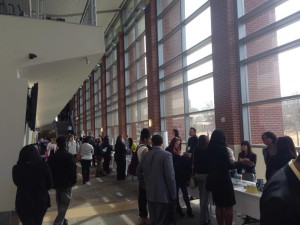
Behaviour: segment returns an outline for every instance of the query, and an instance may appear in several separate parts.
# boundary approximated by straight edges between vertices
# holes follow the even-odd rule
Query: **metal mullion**
[[[240,61],[240,64],[243,65],[247,64],[272,55],[276,53],[284,52],[284,51],[300,46],[300,39],[296,40],[291,42],[277,47],[264,52],[260,53],[256,55]]]
[[[300,94],[296,95],[283,97],[281,97],[270,99],[264,100],[252,102],[242,104],[242,106],[247,106],[245,107],[254,106],[268,104],[276,103],[290,100],[295,100],[300,98]]]
[[[246,21],[258,16],[260,14],[267,10],[273,6],[276,6],[288,0],[270,0],[257,7],[243,16],[238,19],[240,23],[241,22],[246,22]]]
[[[172,8],[176,5],[176,3],[180,1],[181,0],[175,0],[171,2],[158,16],[157,14],[157,20],[158,20],[165,16],[171,9]],[[161,1],[166,1],[164,0],[163,0]]]
[[[289,15],[289,16],[282,19],[267,26],[253,33],[248,35],[246,37],[239,39],[240,43],[245,43],[262,35],[275,30],[278,30],[278,28],[281,28],[300,20],[300,12],[296,12],[296,13]]]

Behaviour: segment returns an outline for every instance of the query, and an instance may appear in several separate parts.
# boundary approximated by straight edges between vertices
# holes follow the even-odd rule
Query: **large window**
[[[124,21],[125,55],[125,77],[126,99],[126,108],[127,134],[135,140],[137,140],[141,129],[148,126],[147,80],[146,48],[145,21],[144,11],[140,9],[138,2],[128,1],[128,5],[124,9]]]
[[[107,54],[106,64],[107,68],[106,73],[106,90],[107,100],[106,98],[107,104],[107,134],[113,138],[113,141],[119,134],[118,123],[119,125],[118,118],[118,100],[117,79],[117,56],[116,52],[117,52],[116,46],[112,46],[108,55]]]
[[[238,0],[239,30],[241,77],[241,83],[243,110],[244,138],[251,140],[253,144],[261,144],[261,133],[269,130],[273,131],[277,136],[288,135],[292,137],[296,145],[299,146],[299,135],[300,127],[298,123],[299,119],[300,85],[299,87],[300,79],[299,73],[300,69],[299,59],[300,55],[300,5],[298,0],[266,1],[268,0],[254,1]]]
[[[101,69],[98,67],[94,72],[94,101],[95,119],[95,137],[98,137],[101,133],[102,124],[101,119],[101,114],[102,116],[101,109]]]
[[[168,131],[170,140],[172,128],[178,129],[183,140],[188,140],[188,135],[189,127],[196,127],[198,135],[203,134],[210,135],[215,128],[214,107],[213,72],[212,57],[211,28],[210,2],[207,0],[187,0],[173,1],[157,0],[158,10],[158,15],[159,65],[159,69],[161,100],[161,105],[162,129]]]

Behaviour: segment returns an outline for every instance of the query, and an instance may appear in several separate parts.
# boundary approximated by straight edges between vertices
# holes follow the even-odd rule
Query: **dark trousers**
[[[176,184],[177,190],[177,209],[180,210],[181,210],[181,207],[179,201],[179,188],[181,189],[184,201],[186,205],[188,213],[192,211],[189,198],[188,195],[187,189],[187,185],[185,183],[184,185],[176,183],[178,184]]]
[[[24,212],[17,210],[17,213],[23,225],[42,225],[44,215],[46,214],[46,210],[45,210],[42,212],[31,212],[33,213]]]
[[[147,202],[146,191],[140,184],[139,186],[138,203],[139,211],[139,215],[141,218],[149,216],[148,215],[147,206]]]
[[[103,166],[103,170],[108,174],[110,173],[110,167],[109,169],[110,161],[112,159],[108,158],[104,158]]]
[[[81,161],[82,171],[83,183],[87,182],[89,181],[89,177],[90,171],[91,160],[86,160],[82,159]]]
[[[125,175],[126,169],[126,158],[122,158],[120,159],[119,159],[116,161],[117,165],[117,180],[124,180],[126,177],[126,173]]]
[[[150,215],[149,222],[150,225],[166,225],[175,224],[173,223],[172,222],[172,208],[171,204],[167,203],[160,203],[148,202],[149,212]]]
[[[53,225],[62,225],[65,219],[65,216],[70,203],[71,196],[71,192],[72,188],[68,188],[64,189],[56,189],[56,198],[57,208],[58,214],[55,220]]]
[[[94,153],[92,156],[92,165],[95,166],[96,166],[96,157]]]

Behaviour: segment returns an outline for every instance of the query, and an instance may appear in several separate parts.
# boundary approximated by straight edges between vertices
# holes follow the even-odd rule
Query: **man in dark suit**
[[[261,225],[300,225],[300,218],[299,214],[300,210],[300,154],[296,159],[292,160],[284,167],[277,172],[269,181],[266,186],[260,201]]]
[[[148,203],[149,212],[150,218],[150,225],[169,225],[173,220],[173,225],[175,219],[173,215],[174,211],[174,206],[176,209],[176,186],[174,170],[173,166],[173,162],[171,153],[163,150],[161,146],[163,143],[163,138],[159,135],[154,135],[152,138],[152,149],[145,154],[142,159],[137,169],[137,174],[140,184],[145,186]]]
[[[68,208],[70,203],[72,187],[76,184],[77,180],[76,163],[73,155],[66,150],[66,137],[61,136],[56,139],[58,150],[48,158],[48,163],[52,173],[53,179],[53,188],[56,189],[56,198],[57,208],[58,214],[55,220],[53,225],[68,225],[68,221],[65,217]]]

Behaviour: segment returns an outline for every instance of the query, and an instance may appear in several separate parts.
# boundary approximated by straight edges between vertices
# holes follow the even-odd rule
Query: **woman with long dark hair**
[[[283,167],[288,164],[290,160],[295,159],[297,156],[295,146],[293,141],[291,137],[287,136],[282,136],[284,137],[278,137],[277,141],[276,142],[276,154],[272,157],[270,159],[269,164],[270,178],[279,170]]]
[[[122,180],[126,179],[126,151],[126,147],[122,140],[122,136],[120,134],[117,138],[115,146],[115,155],[114,155],[117,166],[117,180]]]
[[[179,189],[181,190],[183,197],[185,203],[187,208],[187,215],[191,217],[193,217],[192,209],[190,203],[189,197],[188,196],[187,185],[192,173],[192,166],[191,159],[185,155],[181,156],[180,149],[180,139],[176,137],[174,137],[171,141],[167,151],[171,152],[173,157],[173,164],[175,173],[175,177],[177,190],[177,212],[180,216],[184,216],[186,214],[184,214],[180,205],[178,197],[179,195]]]
[[[245,141],[241,142],[241,151],[238,156],[238,161],[240,161],[245,158],[249,159],[254,164],[253,166],[249,166],[242,164],[238,168],[237,172],[240,174],[250,173],[255,174],[256,174],[255,167],[257,159],[256,153],[255,155],[252,151],[252,149],[250,144],[248,141]]]
[[[276,153],[276,142],[277,138],[275,134],[273,132],[269,131],[268,131],[262,134],[262,142],[267,146],[263,148],[262,152],[266,166],[266,172],[265,176],[267,181],[270,179],[272,172],[270,168],[270,160]]]
[[[235,169],[241,164],[245,164],[253,167],[253,163],[248,159],[243,159],[239,162],[231,163],[229,157],[227,147],[225,134],[220,130],[215,130],[212,134],[211,138],[209,142],[207,150],[209,154],[208,160],[209,162],[209,170],[207,178],[207,182],[206,186],[207,190],[212,191],[213,199],[215,203],[216,207],[216,216],[218,225],[231,225],[233,218],[233,206],[236,203],[235,198],[233,186],[229,172],[231,169]]]
[[[13,180],[17,188],[16,200],[15,201],[16,211],[23,225],[42,225],[43,218],[47,210],[50,206],[50,197],[48,193],[52,186],[52,178],[50,170],[47,164],[41,160],[37,147],[34,145],[27,145],[21,149],[19,156],[18,162],[13,168],[12,174],[13,176]]]
[[[208,153],[207,148],[209,141],[208,137],[205,135],[200,135],[198,140],[198,144],[195,150],[194,155],[194,162],[195,180],[197,184],[199,190],[200,208],[200,223],[201,225],[208,224],[210,220],[210,218],[208,206],[209,191],[206,190],[206,183],[207,177],[209,170],[208,157]]]

